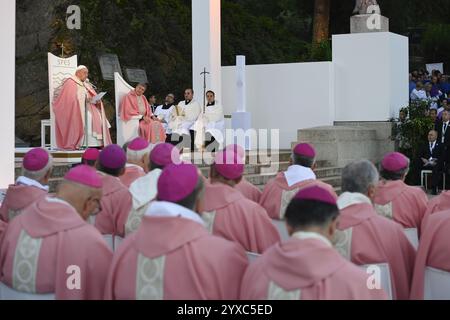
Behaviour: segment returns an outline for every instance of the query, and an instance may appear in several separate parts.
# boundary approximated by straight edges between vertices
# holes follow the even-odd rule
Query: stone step
[[[341,170],[340,168],[323,168],[325,169],[320,169],[316,171],[319,179],[335,187],[339,187],[341,184],[341,178],[340,174]],[[267,184],[271,179],[275,178],[277,174],[270,173],[268,174],[256,174],[246,175],[245,177],[247,181],[257,186],[263,186]]]

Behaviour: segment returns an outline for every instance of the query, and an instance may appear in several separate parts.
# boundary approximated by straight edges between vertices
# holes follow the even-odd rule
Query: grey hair
[[[49,159],[47,165],[42,169],[38,171],[32,171],[25,169],[22,165],[22,176],[26,177],[28,178],[39,182],[41,180],[46,176],[46,174],[50,172],[53,166],[53,159],[52,155],[49,154]]]
[[[359,160],[361,161],[356,161],[348,165],[343,169],[342,176],[342,191],[356,193],[367,194],[371,186],[376,186],[379,181],[379,174],[374,164],[367,160]]]

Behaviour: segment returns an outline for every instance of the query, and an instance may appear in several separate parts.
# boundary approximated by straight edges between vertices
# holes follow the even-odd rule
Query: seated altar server
[[[52,172],[53,160],[52,156],[45,150],[40,148],[36,148],[28,152],[24,157],[22,164],[22,176],[19,177],[14,185],[9,186],[4,199],[1,205],[0,212],[0,219],[7,223],[22,213],[24,209],[38,200],[48,195],[49,188],[47,185]]]
[[[408,186],[404,182],[409,170],[410,160],[401,153],[395,152],[386,155],[382,160],[380,174],[382,179],[378,186],[374,197],[374,201],[375,208],[378,214],[399,223],[404,229],[416,229],[420,235],[420,226],[426,210],[428,200],[426,194],[421,188]]]
[[[244,277],[242,288],[241,299],[246,300],[352,300],[386,299],[386,293],[381,289],[369,289],[367,285],[367,274],[363,271],[345,259],[333,248],[332,241],[338,223],[339,211],[334,194],[317,186],[313,186],[301,190],[290,203],[287,209],[286,216],[290,239],[271,248],[249,267]]]
[[[314,171],[316,167],[316,152],[313,146],[309,144],[302,143],[297,145],[294,149],[290,160],[291,165],[286,172],[279,173],[277,177],[269,182],[266,186],[260,200],[260,204],[265,208],[272,219],[279,220],[283,220],[287,206],[298,191],[306,187],[317,185],[322,187],[328,190],[337,197],[332,186],[317,180]]]
[[[450,210],[445,211],[437,212],[430,216],[425,217],[422,229],[422,235],[420,245],[418,250],[411,289],[411,299],[417,300],[428,299],[450,299],[449,291],[450,263],[449,238],[450,232]],[[444,296],[426,296],[425,291],[427,285],[425,281],[431,281],[425,275],[430,272],[438,274],[438,280],[428,284],[429,288],[433,288],[431,292],[441,291],[440,295],[444,292]],[[445,272],[447,281],[443,281]],[[436,290],[436,287],[441,287],[441,290]]]
[[[244,165],[237,153],[229,150],[219,152],[216,156],[214,164],[211,166],[210,177],[210,183],[206,186],[203,218],[206,224],[207,229],[213,234],[235,242],[240,244],[246,251],[256,253],[262,253],[276,243],[280,241],[280,237],[276,229],[269,218],[266,211],[258,204],[244,197],[234,186],[239,183],[244,172]]]
[[[116,253],[109,275],[105,295],[105,299],[128,300],[238,300],[241,281],[248,263],[244,250],[238,245],[221,238],[210,235],[205,228],[201,218],[203,193],[203,182],[195,166],[186,164],[170,165],[164,169],[158,182],[158,201],[152,204],[148,210],[138,231],[127,238]]]
[[[125,227],[126,236],[138,230],[143,217],[148,208],[155,199],[157,194],[157,183],[163,169],[170,164],[181,164],[179,150],[170,144],[159,144],[154,147],[146,164],[148,172],[148,174],[138,179],[131,185],[130,190],[133,202],[131,211],[128,217]]]
[[[10,223],[1,242],[0,253],[0,282],[14,290],[29,294],[47,294],[54,295],[57,300],[98,300],[103,298],[107,275],[112,259],[112,253],[98,231],[86,222],[89,216],[96,213],[99,209],[99,204],[102,194],[102,180],[95,170],[87,166],[82,165],[70,170],[60,185],[55,198],[45,197],[26,209],[24,213]]]
[[[206,94],[207,105],[204,113],[202,112],[194,126],[194,130],[196,133],[196,145],[200,148],[205,142],[205,146],[209,152],[217,151],[224,142],[225,134],[225,124],[223,107],[216,99],[214,91],[208,91]]]
[[[136,138],[128,144],[127,149],[127,162],[124,174],[120,178],[121,182],[127,187],[130,187],[133,182],[142,177],[146,175],[145,168],[146,158],[148,158],[151,150],[151,145],[144,139],[140,138]]]
[[[125,124],[124,130],[132,132],[136,131],[137,128],[129,128],[125,125],[131,120],[138,119],[140,120],[139,124],[138,135],[142,138],[153,144],[160,142],[164,142],[166,139],[165,131],[161,123],[157,121],[152,112],[149,104],[144,94],[147,89],[147,84],[138,84],[134,90],[130,91],[130,93],[123,98],[120,105],[120,118]]]
[[[100,231],[102,235],[107,235],[118,236],[123,238],[125,234],[125,224],[128,218],[129,213],[132,206],[132,197],[127,187],[121,182],[119,178],[125,172],[126,159],[126,155],[122,148],[117,145],[110,145],[101,152],[98,163],[98,169],[103,181],[103,196],[101,202],[101,210],[93,222],[96,228]]]
[[[415,250],[406,236],[402,227],[397,223],[377,214],[372,203],[379,180],[378,171],[372,163],[366,160],[362,160],[350,164],[343,169],[342,176],[342,189],[343,193],[338,200],[338,206],[341,212],[339,224],[335,236],[334,244],[339,253],[349,260],[357,265],[362,266],[377,264],[387,264],[389,268],[393,299],[404,300],[409,298],[410,287],[415,257]]]

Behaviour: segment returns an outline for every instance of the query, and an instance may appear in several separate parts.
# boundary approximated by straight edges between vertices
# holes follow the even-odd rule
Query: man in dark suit
[[[443,155],[444,145],[438,142],[443,141],[438,139],[438,132],[435,130],[431,130],[428,135],[428,142],[423,145],[420,150],[419,156],[419,160],[421,164],[421,170],[432,170],[432,193],[437,195],[437,189],[441,182],[442,173],[445,166],[443,159]],[[450,127],[449,130],[450,133]]]
[[[438,142],[446,146],[450,146],[450,115],[449,111],[445,110],[442,113],[442,122],[437,123],[436,126],[436,130],[438,133]]]

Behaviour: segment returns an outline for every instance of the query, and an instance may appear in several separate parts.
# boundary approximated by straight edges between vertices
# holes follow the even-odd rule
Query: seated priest
[[[287,240],[277,244],[268,250],[249,267],[244,277],[242,286],[241,299],[246,300],[361,300],[386,299],[388,295],[381,289],[370,289],[367,285],[367,274],[362,270],[342,257],[333,247],[332,243],[339,219],[339,210],[337,206],[335,195],[318,186],[312,186],[301,190],[292,200],[287,209],[286,215],[287,225],[291,238]]]
[[[19,215],[29,206],[33,204],[40,199],[48,195],[49,187],[47,186],[52,172],[53,162],[52,156],[44,149],[36,148],[28,152],[24,157],[22,164],[22,174],[17,180],[15,184],[10,186],[7,190],[6,195],[1,205],[0,212],[0,219],[6,223],[8,223]]]
[[[170,116],[169,124],[169,128],[172,132],[172,135],[170,143],[182,148],[190,148],[193,152],[195,149],[195,135],[194,126],[202,112],[202,108],[198,102],[194,100],[194,93],[193,89],[185,89],[185,100],[180,102],[173,110]]]
[[[144,94],[147,89],[148,85],[143,83],[139,83],[136,88],[123,98],[120,105],[120,115],[121,121],[125,123],[124,131],[134,132],[138,129],[138,136],[153,144],[166,141],[166,136],[165,131],[160,121],[158,121],[152,112],[149,104]],[[139,119],[139,128],[127,128],[127,124],[132,124],[131,120],[135,120]]]

